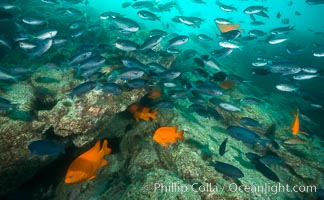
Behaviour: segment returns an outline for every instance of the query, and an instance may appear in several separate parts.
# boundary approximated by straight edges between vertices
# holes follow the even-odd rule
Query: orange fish
[[[135,120],[138,121],[141,119],[147,121],[149,121],[151,119],[155,120],[157,117],[158,111],[150,112],[150,108],[146,107],[144,107],[136,103],[133,103],[128,109],[129,112],[132,113]]]
[[[154,89],[148,94],[148,98],[152,99],[156,99],[160,97],[161,95],[161,90],[159,89]]]
[[[96,176],[96,171],[100,168],[104,166],[108,163],[104,158],[104,156],[110,154],[111,150],[111,149],[107,147],[109,141],[105,140],[104,141],[101,150],[100,147],[100,140],[98,140],[94,147],[93,147],[87,151],[76,158],[70,165],[67,171],[65,178],[65,183],[69,184],[76,183],[80,183],[84,181],[94,179]]]
[[[239,24],[218,24],[216,23],[217,28],[223,33],[228,32],[233,30],[237,30],[240,26]],[[243,32],[243,30],[240,30],[240,32]]]
[[[291,132],[293,135],[297,135],[299,132],[300,125],[299,122],[299,109],[297,109],[297,112],[292,116],[294,117],[293,121],[291,125]]]
[[[183,133],[184,135],[184,131],[182,130],[178,132],[177,131],[178,126],[172,126],[170,127],[161,127],[156,130],[153,136],[153,140],[158,143],[166,147],[168,147],[170,143],[177,143],[177,139],[184,140]]]
[[[298,135],[298,133],[301,133],[305,135],[309,135],[308,133],[301,131],[300,130],[299,114],[299,110],[298,108],[295,114],[293,114],[293,118],[294,117],[292,124],[291,125],[291,133],[294,135]]]
[[[220,83],[220,87],[224,89],[231,89],[235,87],[235,83],[233,81],[229,80],[225,80]]]

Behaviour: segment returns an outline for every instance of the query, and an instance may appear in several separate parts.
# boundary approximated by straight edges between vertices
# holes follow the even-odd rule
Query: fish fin
[[[106,155],[107,155],[111,153],[111,150],[108,146],[108,141],[109,140],[105,139],[102,146],[102,150],[105,156]]]
[[[100,167],[103,167],[107,165],[108,163],[108,161],[104,159],[103,160],[101,163]]]
[[[307,132],[301,131],[298,132],[306,136],[310,136]]]
[[[182,131],[178,132],[178,137],[180,140],[184,140],[184,135],[183,137],[184,131],[183,129]]]
[[[96,178],[95,174],[94,176],[92,176],[86,180],[91,180],[95,178]]]
[[[98,140],[93,148],[95,150],[98,152],[100,151],[100,140]]]

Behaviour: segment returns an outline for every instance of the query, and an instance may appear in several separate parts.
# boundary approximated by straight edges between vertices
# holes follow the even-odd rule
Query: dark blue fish
[[[8,100],[1,97],[0,98],[0,111],[4,111],[15,110],[17,109],[19,105],[17,104],[13,104]]]
[[[236,167],[232,165],[225,163],[217,161],[213,162],[212,161],[212,165],[215,169],[215,170],[231,178],[236,179],[244,177],[244,175],[242,171]]]
[[[262,140],[259,135],[258,135],[254,132],[246,128],[239,126],[231,126],[227,128],[227,133],[228,131],[229,135],[236,139],[244,142],[249,144],[253,144],[253,145],[257,143],[262,141]]]
[[[258,171],[264,175],[264,176],[273,181],[278,182],[280,181],[279,177],[269,168],[265,165],[258,159],[262,158],[258,155],[253,153],[246,153],[247,158],[251,160],[255,167],[257,171]]]
[[[204,106],[197,104],[192,104],[189,108],[189,110],[195,112],[199,115],[206,118],[210,115],[209,114],[207,110]]]
[[[123,63],[125,67],[130,68],[138,68],[144,70],[146,67],[147,66],[138,60],[134,58],[129,57],[127,58],[122,59],[122,63]]]
[[[219,148],[219,153],[222,157],[226,152],[226,144],[228,140],[228,138],[226,138],[221,144]]]
[[[209,102],[212,104],[217,106],[218,105],[223,102],[221,99],[215,97],[210,99],[209,98]]]
[[[176,89],[178,90],[172,90],[168,91],[168,94],[171,98],[176,99],[182,99],[186,98],[188,93],[187,92],[186,90]]]
[[[256,105],[261,103],[261,100],[257,99],[253,97],[248,97],[243,99],[240,101],[247,104],[251,104]]]
[[[127,82],[127,86],[130,88],[137,89],[144,88],[146,85],[147,81],[143,79],[135,79],[131,80]]]
[[[231,48],[224,48],[216,50],[215,50],[209,53],[215,58],[220,58],[228,55],[232,53],[233,51],[233,49]]]
[[[87,82],[85,82],[79,85],[73,89],[72,90],[69,94],[69,95],[72,99],[74,96],[80,96],[85,94],[89,92],[96,87],[96,83],[91,81]]]
[[[271,154],[267,154],[263,156],[260,158],[259,159],[260,162],[264,164],[270,166],[268,165],[272,165],[283,164],[284,162],[284,160],[276,154],[274,153],[269,153]]]
[[[156,106],[159,108],[173,108],[174,107],[174,103],[171,101],[162,101],[158,102]]]
[[[261,127],[261,124],[257,121],[251,118],[247,117],[243,117],[240,119],[240,123],[246,126],[257,127]]]
[[[191,91],[195,91],[199,93],[199,94],[203,94],[209,96],[217,96],[222,95],[222,92],[218,86],[210,82],[206,82],[204,83],[200,83],[196,85],[194,85],[194,86],[191,90]]]
[[[118,84],[109,82],[110,83],[104,83],[101,88],[102,88],[102,91],[107,94],[107,93],[109,94],[113,94],[113,95],[122,93],[122,89]]]
[[[45,140],[41,139],[43,140],[38,140],[33,142],[28,145],[28,147],[31,153],[39,156],[43,156],[47,155],[53,157],[55,157],[61,153],[65,154],[64,146],[55,142],[49,140]]]

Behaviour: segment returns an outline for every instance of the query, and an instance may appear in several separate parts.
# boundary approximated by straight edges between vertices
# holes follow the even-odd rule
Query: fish
[[[3,80],[8,80],[16,82],[18,82],[18,81],[17,77],[13,76],[6,68],[0,67],[0,81]]]
[[[51,48],[53,44],[53,40],[49,38],[49,39],[42,40],[41,42],[37,44],[38,45],[31,50],[33,51],[28,54],[32,57],[40,57],[45,53]]]
[[[66,184],[72,184],[81,183],[87,180],[91,180],[95,178],[96,178],[96,173],[98,169],[107,165],[108,161],[104,159],[104,156],[111,154],[111,150],[108,146],[108,141],[105,139],[103,142],[101,149],[100,146],[101,141],[99,140],[96,142],[95,146],[90,149],[82,154],[72,161],[72,162],[69,166],[65,176],[65,180],[64,180]]]
[[[241,26],[238,24],[220,24],[216,23],[217,28],[219,29],[221,33],[223,33],[234,30],[239,30],[237,29]],[[240,32],[243,32],[243,30],[240,30]]]
[[[323,50],[321,51],[314,51],[313,54],[314,57],[324,57],[324,51]]]
[[[202,83],[194,84],[190,91],[195,91],[201,94],[203,94],[209,96],[219,96],[223,94],[219,87],[215,84],[211,82],[206,82]]]
[[[146,67],[147,66],[138,60],[134,58],[130,57],[127,57],[122,59],[122,63],[123,63],[125,67],[130,68],[138,68],[144,70]]]
[[[71,57],[68,62],[69,65],[76,65],[87,59],[92,55],[92,51],[88,50],[82,50],[75,52]]]
[[[246,153],[246,156],[251,160],[255,167],[257,171],[258,171],[264,175],[266,177],[271,180],[275,182],[279,182],[280,180],[278,176],[269,168],[260,161],[260,156],[256,154],[252,153]]]
[[[84,60],[77,66],[78,70],[85,70],[98,67],[103,65],[105,62],[106,60],[107,59],[101,56],[95,56],[97,55],[89,57]]]
[[[298,88],[292,85],[283,83],[281,84],[276,85],[276,88],[281,91],[288,92],[293,92],[298,90]]]
[[[309,144],[309,141],[299,138],[290,138],[283,141],[284,144],[293,145],[305,145]]]
[[[290,20],[289,18],[285,18],[281,20],[281,23],[285,24],[289,24]]]
[[[286,41],[287,40],[289,39],[287,38],[274,38],[276,39],[272,39],[267,42],[270,44],[278,44]]]
[[[241,46],[240,46],[236,43],[228,41],[220,41],[218,44],[223,47],[225,48],[229,48],[234,49],[241,48]]]
[[[275,35],[281,35],[289,33],[291,31],[295,30],[294,28],[296,27],[294,26],[289,27],[291,26],[284,26],[286,27],[281,27],[275,28],[271,30],[270,29],[270,34]]]
[[[249,15],[256,14],[263,12],[267,12],[268,10],[268,8],[263,6],[250,6],[248,7],[243,10],[244,13]]]
[[[230,89],[236,88],[235,87],[235,82],[231,80],[227,79],[227,80],[222,81],[219,86],[223,89],[227,89],[225,90]]]
[[[34,36],[36,39],[40,40],[44,40],[54,38],[57,34],[59,32],[55,29],[45,29],[41,31],[36,34],[36,36]]]
[[[177,140],[184,140],[184,135],[183,137],[184,131],[182,130],[177,132],[178,126],[169,126],[167,127],[161,127],[156,130],[153,135],[153,140],[159,144],[165,147],[169,147],[170,143],[171,144],[177,143]]]
[[[173,47],[175,46],[179,46],[184,44],[188,42],[189,38],[189,37],[184,35],[180,35],[178,36],[177,36],[173,38],[168,41],[168,45]]]
[[[319,76],[319,74],[297,74],[299,75],[294,75],[293,78],[295,80],[307,80],[312,79]]]
[[[212,80],[217,82],[221,82],[225,80],[226,80],[227,76],[228,75],[224,72],[218,72],[214,74],[212,78]]]
[[[164,36],[159,35],[155,35],[151,37],[150,37],[144,41],[145,42],[141,45],[140,50],[142,51],[154,48],[156,46],[162,41],[163,37]]]
[[[143,70],[139,68],[134,67],[132,68],[125,68],[121,70],[120,71],[119,75],[120,79],[125,80],[129,80],[136,79],[141,77],[145,74],[145,70],[144,72]]]
[[[280,19],[281,15],[281,13],[279,11],[276,15],[276,18],[279,19]]]
[[[228,111],[235,112],[241,111],[241,109],[229,103],[228,103],[223,102],[218,105],[223,109]]]
[[[182,23],[188,26],[190,26],[194,28],[200,28],[201,23],[205,20],[202,19],[197,17],[193,17],[179,16],[174,17],[177,19],[177,22]]]
[[[139,79],[133,79],[128,81],[127,84],[128,87],[133,89],[137,89],[144,88],[146,86],[147,82],[146,80],[138,78]]]
[[[226,144],[228,140],[228,138],[225,138],[223,142],[221,144],[219,148],[219,153],[222,157],[226,152]]]
[[[125,31],[130,32],[138,32],[136,31],[140,30],[140,25],[139,27],[138,23],[131,19],[117,16],[111,19],[114,24],[119,28]]]
[[[218,161],[216,161],[211,163],[215,170],[231,178],[236,179],[244,177],[244,175],[242,171],[236,167],[232,165]]]
[[[229,55],[233,52],[233,49],[229,48],[223,48],[215,50],[214,50],[209,53],[215,58],[219,58]]]
[[[178,70],[169,69],[159,74],[160,79],[164,81],[168,81],[173,80],[177,78],[181,75],[181,72],[177,71]]]
[[[19,105],[20,104],[16,104],[10,103],[12,102],[2,97],[0,97],[0,111],[5,111],[14,110],[18,109]]]
[[[306,3],[309,5],[319,5],[324,4],[324,0],[306,0]]]
[[[142,10],[140,11],[139,12],[138,10],[137,15],[141,18],[146,20],[157,21],[155,20],[160,21],[160,17],[157,16],[153,13],[148,11]]]
[[[81,83],[81,84],[72,89],[72,90],[68,95],[73,99],[74,96],[78,96],[78,97],[85,94],[89,92],[96,87],[96,83],[92,81],[88,81],[88,82]]]
[[[199,40],[206,41],[212,41],[214,40],[210,37],[204,34],[200,34],[197,36]]]
[[[268,153],[260,157],[258,160],[265,165],[270,166],[270,165],[274,165],[283,164],[285,162],[284,159],[283,159],[276,154],[272,152],[270,153]]]
[[[46,24],[47,22],[43,17],[33,16],[29,17],[26,17],[22,18],[22,20],[21,21],[26,24],[29,25],[38,26]]]
[[[233,23],[231,21],[223,18],[215,18],[214,21],[217,25],[230,25]]]
[[[104,93],[107,94],[112,94],[114,95],[123,93],[122,92],[122,88],[117,84],[112,82],[109,82],[102,84],[101,88]]]
[[[167,70],[167,68],[160,64],[155,62],[151,62],[147,64],[147,66],[150,72],[157,74],[159,74]]]
[[[0,35],[0,45],[2,45],[9,49],[12,49],[13,45],[13,42],[11,38],[5,35],[1,34]]]
[[[132,114],[134,118],[137,122],[141,120],[149,121],[150,119],[155,120],[157,117],[158,111],[150,112],[150,108],[149,107],[145,107],[137,103],[134,103],[128,107],[127,110]]]
[[[44,139],[40,139],[42,140],[38,140],[31,142],[28,146],[28,148],[32,154],[39,156],[49,156],[54,158],[58,156],[60,153],[65,154],[64,146],[63,145],[53,141]]]
[[[216,3],[219,7],[220,9],[226,12],[230,12],[237,11],[237,8],[231,5],[227,5],[222,3],[218,0],[216,2]]]
[[[243,142],[254,145],[258,143],[259,143],[263,146],[266,146],[271,143],[271,141],[267,139],[261,139],[259,135],[258,135],[254,132],[248,129],[241,126],[229,126],[227,129],[227,133],[232,137]]]
[[[257,121],[251,118],[247,117],[243,117],[240,119],[240,123],[246,126],[257,127],[261,127],[261,124]]]
[[[266,33],[260,30],[254,29],[251,30],[247,33],[251,36],[256,37],[261,37],[265,35],[266,35]]]
[[[290,127],[290,130],[293,135],[299,135],[297,134],[301,133],[307,136],[309,135],[308,133],[301,131],[300,130],[299,112],[299,109],[297,109],[296,113],[293,114],[293,120]]]

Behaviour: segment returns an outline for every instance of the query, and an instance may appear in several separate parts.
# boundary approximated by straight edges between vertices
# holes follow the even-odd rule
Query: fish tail
[[[180,140],[184,140],[184,135],[183,137],[184,131],[183,129],[182,131],[178,132],[178,137]]]
[[[108,141],[109,140],[105,139],[102,146],[102,150],[105,156],[106,155],[107,155],[111,153],[111,150],[108,146]]]
[[[154,111],[153,114],[152,112],[150,117],[155,120],[157,117],[158,111]]]

